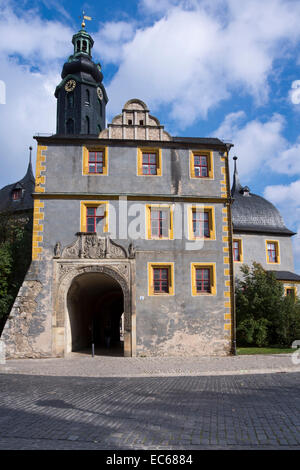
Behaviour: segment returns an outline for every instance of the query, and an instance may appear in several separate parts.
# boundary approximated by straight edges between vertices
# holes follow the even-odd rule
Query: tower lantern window
[[[81,44],[80,46],[80,40],[77,40],[76,44],[76,48],[77,52],[80,52],[80,48]]]
[[[88,41],[84,40],[82,46],[82,51],[85,52],[87,51],[87,42]]]

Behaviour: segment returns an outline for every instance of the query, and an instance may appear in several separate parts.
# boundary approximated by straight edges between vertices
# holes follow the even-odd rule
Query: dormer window
[[[20,200],[22,196],[22,189],[14,189],[12,192],[12,199],[15,201]]]
[[[250,196],[250,188],[247,186],[245,186],[242,190],[242,194],[245,196]]]

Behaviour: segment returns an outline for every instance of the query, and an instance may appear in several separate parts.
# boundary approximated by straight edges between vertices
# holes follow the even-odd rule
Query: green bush
[[[10,219],[2,217],[0,220],[0,335],[4,326],[4,324],[13,304],[14,300],[23,281],[30,264],[31,258],[32,234],[32,217],[20,219]]]
[[[236,309],[237,331],[237,344],[241,346],[245,346],[249,345],[261,347],[276,344],[284,346],[290,346],[295,339],[300,339],[300,304],[299,299],[292,296],[285,296],[283,284],[276,280],[274,273],[265,271],[260,264],[254,262],[251,268],[247,265],[242,266],[243,279],[236,281]]]

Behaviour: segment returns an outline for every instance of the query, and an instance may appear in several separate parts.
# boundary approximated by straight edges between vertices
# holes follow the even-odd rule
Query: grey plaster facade
[[[33,262],[6,326],[3,336],[6,342],[8,357],[62,356],[74,348],[70,323],[75,321],[73,311],[79,312],[76,316],[85,315],[83,297],[88,288],[88,274],[94,283],[98,275],[98,292],[108,276],[111,280],[110,290],[115,281],[120,284],[123,293],[124,327],[124,355],[225,355],[230,353],[232,346],[231,318],[232,314],[232,278],[230,268],[228,159],[228,147],[216,139],[208,144],[199,139],[195,141],[142,141],[111,139],[66,139],[54,136],[49,138],[38,138],[37,181],[35,192]],[[172,233],[168,239],[149,239],[147,211],[150,205],[168,206],[172,214]],[[212,240],[196,241],[190,239],[190,210],[197,203],[200,208],[208,207],[212,214],[213,232]],[[95,202],[107,204],[107,231],[93,235],[83,230],[84,206]],[[172,294],[152,295],[150,291],[150,268],[156,263],[169,266],[172,271]],[[192,276],[193,263],[213,266],[214,290],[213,294],[195,295]],[[84,148],[97,148],[107,151],[106,174],[84,175]],[[146,176],[138,174],[139,150],[150,147],[161,152],[160,175]],[[211,154],[212,178],[193,178],[191,174],[191,154],[198,149]],[[31,316],[19,315],[26,300],[31,302]],[[73,285],[77,285],[77,294],[70,300],[69,291],[76,292]]]

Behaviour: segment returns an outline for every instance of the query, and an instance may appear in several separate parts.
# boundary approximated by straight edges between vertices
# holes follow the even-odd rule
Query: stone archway
[[[121,318],[124,311],[124,296],[120,284],[110,276],[106,274],[97,272],[80,274],[73,280],[67,295],[67,304],[68,314],[66,318],[65,329],[65,353],[79,351],[91,354],[91,345],[94,344],[96,355],[124,356],[123,347],[125,343],[121,339],[121,329],[120,331]]]
[[[64,262],[61,258],[57,264],[55,280],[56,290],[54,297],[54,304],[52,324],[52,351],[54,356],[64,356],[67,352],[67,333],[66,329],[68,312],[67,303],[67,296],[71,285],[75,278],[86,273],[103,273],[115,280],[120,286],[123,292],[124,304],[124,356],[133,356],[132,345],[132,299],[130,285],[130,262],[113,262],[109,263],[105,262],[94,264],[90,262],[76,262],[68,260]]]

